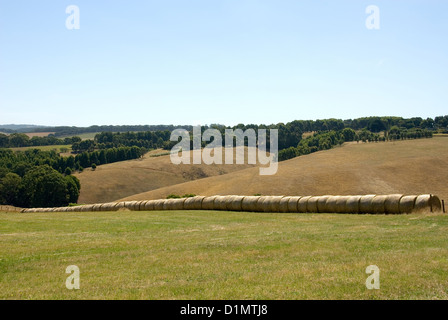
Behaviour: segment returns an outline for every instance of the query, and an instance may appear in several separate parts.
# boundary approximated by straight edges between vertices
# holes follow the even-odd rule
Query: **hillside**
[[[154,157],[155,155],[166,154],[167,150],[155,150],[148,153],[141,159],[118,162],[99,166],[94,172],[89,168],[85,169],[82,173],[73,174],[81,181],[81,191],[78,203],[88,204],[92,203],[107,202],[144,192],[165,187],[179,184],[197,179],[201,179],[213,176],[221,175],[256,166],[247,164],[239,165],[206,165],[202,164],[192,165],[187,165],[183,164],[177,165],[172,164],[169,155],[158,156]]]
[[[396,193],[413,194],[432,193],[438,195],[442,199],[448,200],[448,137],[437,137],[432,139],[409,140],[392,142],[370,143],[349,143],[334,149],[303,156],[279,163],[279,168],[277,174],[272,176],[260,176],[258,168],[251,168],[221,176],[217,176],[162,188],[116,200],[138,200],[164,198],[171,193],[179,194],[190,193],[201,195],[229,194],[250,195],[258,194],[271,195],[317,195],[334,194],[338,195],[359,194],[383,194]]]

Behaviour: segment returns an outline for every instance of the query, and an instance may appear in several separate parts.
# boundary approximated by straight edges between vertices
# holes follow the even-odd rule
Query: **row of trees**
[[[0,148],[28,147],[37,146],[60,145],[68,145],[76,143],[81,141],[81,138],[77,137],[68,137],[63,139],[59,139],[53,136],[39,137],[35,136],[30,139],[28,135],[21,133],[14,133],[9,135],[1,134],[0,132]]]

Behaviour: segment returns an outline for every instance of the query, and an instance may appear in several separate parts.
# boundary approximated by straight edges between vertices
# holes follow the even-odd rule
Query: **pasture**
[[[0,213],[0,299],[448,299],[448,216],[441,214],[378,215],[262,213],[214,211],[167,211],[138,212],[121,211],[86,213]],[[71,264],[80,268],[80,290],[69,290],[65,287],[66,269]],[[368,276],[365,271],[370,264],[380,268],[380,290],[367,290],[365,283]]]

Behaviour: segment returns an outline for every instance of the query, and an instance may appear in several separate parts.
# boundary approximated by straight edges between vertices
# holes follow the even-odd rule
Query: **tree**
[[[344,139],[344,141],[354,141],[356,136],[356,132],[352,129],[350,128],[346,128],[342,130],[342,134]]]
[[[79,196],[81,186],[80,185],[79,179],[73,176],[69,175],[68,174],[65,178],[65,179],[67,183],[67,188],[69,200],[69,203],[77,203]]]
[[[11,205],[17,205],[17,201],[19,198],[20,185],[22,180],[20,176],[14,173],[7,173],[5,177],[0,180],[0,203]]]
[[[26,205],[32,207],[49,207],[64,206],[68,205],[70,198],[68,191],[67,181],[62,174],[47,165],[44,165],[33,168],[26,173],[22,181],[22,185],[24,190],[24,194],[26,198]]]

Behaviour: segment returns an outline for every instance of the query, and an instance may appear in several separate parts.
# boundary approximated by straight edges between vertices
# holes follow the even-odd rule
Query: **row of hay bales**
[[[383,214],[399,214],[426,211],[431,212],[441,211],[441,203],[439,198],[433,194],[415,195],[390,194],[392,195],[385,195],[325,196],[244,196],[231,195],[227,196],[199,196],[188,198],[117,202],[57,208],[25,209],[21,212],[90,212],[126,210],[135,211],[170,210],[215,210],[261,212],[322,213]]]

